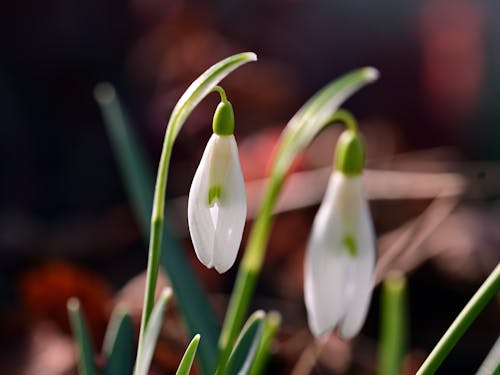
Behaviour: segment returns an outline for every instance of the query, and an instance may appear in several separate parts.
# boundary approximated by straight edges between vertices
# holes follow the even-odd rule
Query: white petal
[[[213,267],[213,250],[215,226],[210,213],[210,207],[208,206],[209,170],[210,157],[215,141],[214,135],[212,135],[205,149],[201,160],[196,172],[190,189],[188,201],[188,222],[189,230],[195,251],[198,258],[205,266],[209,268]]]
[[[358,227],[356,233],[356,237],[358,241],[358,252],[356,257],[352,258],[353,266],[352,281],[352,292],[348,298],[348,309],[340,327],[340,335],[345,338],[350,338],[356,335],[361,329],[367,314],[372,292],[373,275],[375,260],[375,237],[367,203],[363,200],[361,203],[361,211],[359,215]]]
[[[245,186],[239,160],[236,142],[233,135],[221,137],[226,141],[230,142],[230,157],[227,174],[223,185],[219,202],[219,206],[218,217],[215,229],[214,248],[214,266],[219,273],[226,272],[235,262],[240,244],[246,219],[246,201]]]
[[[337,199],[339,191],[339,180],[332,175],[330,179],[325,197],[314,221],[306,255],[304,283],[305,302],[307,307],[309,327],[315,336],[319,336],[333,329],[344,315],[346,308],[344,298],[345,282],[345,263],[347,258],[343,252],[340,238],[341,230],[338,213],[339,205]]]
[[[354,336],[360,329],[367,313],[372,287],[372,279],[375,257],[375,238],[360,176],[348,177],[340,173],[333,173],[330,178],[326,194],[314,222],[305,263],[305,297],[311,331],[317,336],[330,330],[340,323],[340,334],[347,338]],[[345,236],[352,236],[356,244],[356,254],[350,254],[344,242]]]

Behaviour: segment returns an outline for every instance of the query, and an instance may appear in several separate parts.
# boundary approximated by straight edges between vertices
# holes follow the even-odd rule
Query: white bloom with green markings
[[[337,146],[335,168],[330,177],[325,196],[314,222],[307,248],[304,282],[305,303],[307,308],[309,325],[313,334],[317,337],[330,332],[337,327],[340,335],[344,338],[351,338],[360,331],[366,316],[371,296],[373,271],[375,262],[375,236],[361,176],[364,160],[364,148],[360,137],[356,129],[348,129],[342,134]]]
[[[217,108],[214,117],[213,125],[214,133],[211,137],[206,147],[191,186],[188,202],[188,221],[191,237],[197,257],[208,269],[213,267],[220,273],[226,272],[234,263],[236,259],[241,240],[246,218],[246,201],[245,186],[238,155],[237,145],[233,134],[234,128],[234,117],[231,104],[224,98]]]

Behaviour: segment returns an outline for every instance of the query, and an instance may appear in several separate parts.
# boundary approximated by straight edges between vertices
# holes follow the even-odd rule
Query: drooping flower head
[[[304,289],[309,326],[314,336],[320,336],[338,327],[340,336],[350,339],[360,331],[366,316],[371,295],[373,274],[375,259],[375,236],[367,202],[364,193],[361,176],[364,162],[364,148],[362,140],[355,126],[343,132],[338,142],[335,157],[334,170],[331,174],[325,196],[315,219],[308,244],[305,264]]]
[[[236,142],[233,134],[234,130],[234,116],[232,106],[223,95],[222,100],[215,112],[213,122],[213,133],[206,147],[194,177],[189,194],[188,205],[188,219],[189,229],[196,254],[199,260],[208,268],[214,267],[219,273],[225,272],[234,264],[240,244],[246,217],[246,198],[244,181],[240,166]]]

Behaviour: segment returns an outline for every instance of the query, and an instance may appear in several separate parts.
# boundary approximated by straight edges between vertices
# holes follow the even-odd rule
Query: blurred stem
[[[378,373],[381,375],[397,375],[401,373],[401,366],[406,346],[407,334],[406,284],[405,276],[399,273],[393,273],[388,275],[384,282],[382,287],[381,304],[381,333],[379,351]]]
[[[500,262],[460,313],[424,362],[418,371],[416,375],[427,375],[434,374],[446,357],[479,314],[500,289]]]
[[[279,163],[279,154],[285,142],[281,137],[277,155],[274,161],[272,172],[266,187],[263,199],[250,232],[243,258],[240,265],[219,340],[219,351],[218,366],[226,362],[229,355],[247,314],[249,306],[262,266],[266,249],[273,223],[273,212],[289,167],[293,159],[288,164]],[[338,109],[326,122],[321,129],[331,124],[339,122],[349,123],[348,128],[355,122],[349,112]]]

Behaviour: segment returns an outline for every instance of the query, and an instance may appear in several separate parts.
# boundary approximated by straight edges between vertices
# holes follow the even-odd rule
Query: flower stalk
[[[139,337],[138,354],[142,351],[145,330],[150,318],[153,308],[159,265],[164,220],[165,198],[169,165],[174,142],[185,121],[193,110],[214,88],[223,78],[243,64],[256,60],[256,55],[252,53],[241,53],[225,59],[214,65],[206,71],[191,84],[179,100],[173,110],[168,123],[164,140],[156,179],[151,220],[149,249],[144,304]],[[208,373],[211,369],[204,369]]]
[[[344,100],[360,88],[365,85],[376,80],[379,72],[372,68],[363,68],[347,74],[329,84],[305,104],[290,121],[283,132],[279,142],[271,174],[255,221],[252,227],[242,261],[239,268],[235,284],[219,340],[219,350],[218,365],[224,364],[227,360],[232,346],[244,321],[256,284],[262,265],[273,221],[272,214],[287,171],[297,153],[304,149],[321,130],[325,127]]]
[[[500,263],[499,263],[460,313],[442,337],[419,369],[416,375],[429,375],[434,374],[452,349],[492,298],[497,294],[500,289]]]

